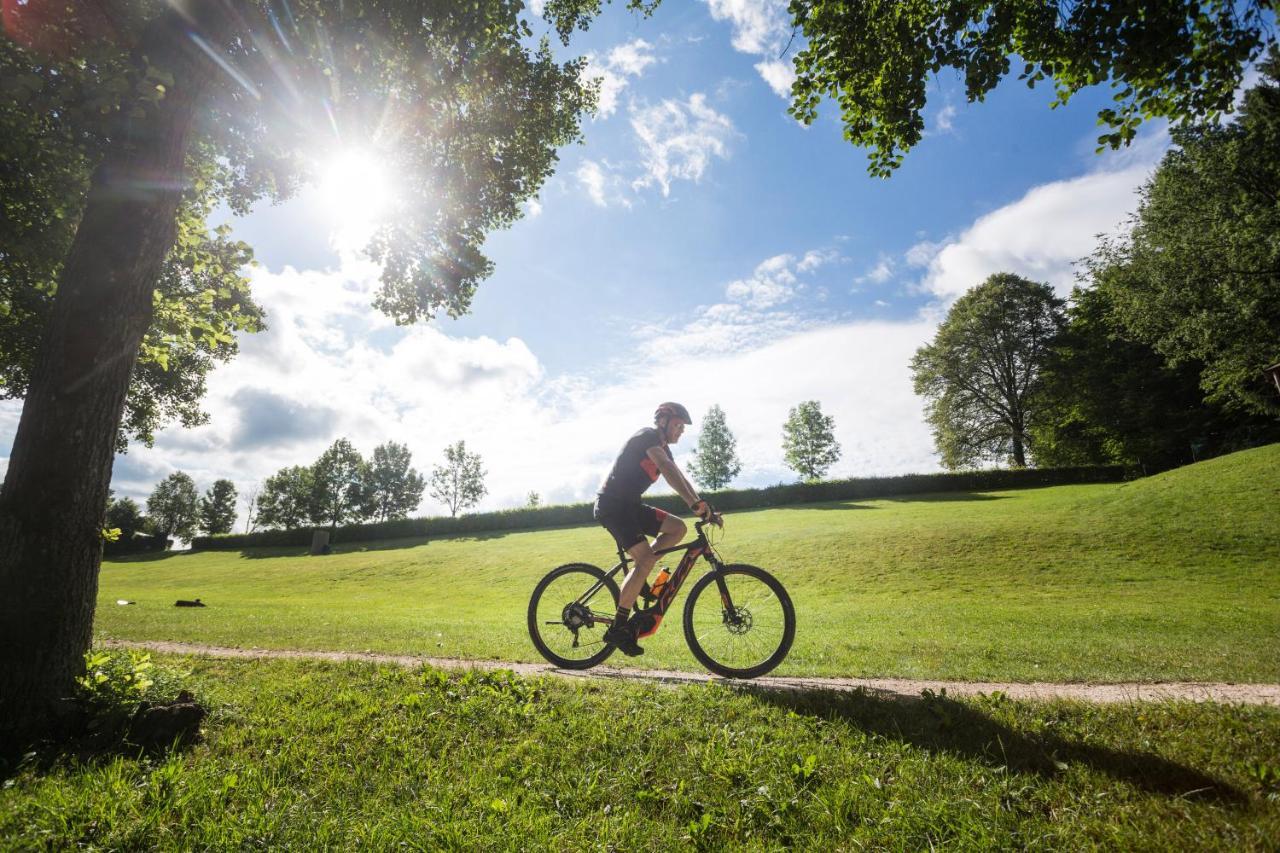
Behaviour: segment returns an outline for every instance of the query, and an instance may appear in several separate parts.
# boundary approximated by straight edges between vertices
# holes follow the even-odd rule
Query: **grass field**
[[[1136,482],[799,506],[732,514],[719,547],[725,559],[768,567],[785,582],[797,606],[797,642],[779,674],[928,677],[974,680],[1189,680],[1280,681],[1280,541],[1274,515],[1280,500],[1280,444],[1235,454]],[[370,650],[446,657],[538,660],[523,627],[528,595],[539,576],[558,563],[583,560],[607,567],[612,545],[601,528],[582,528],[346,547],[327,557],[309,557],[297,550],[181,553],[103,564],[96,628],[99,637],[287,648]],[[675,620],[646,643],[645,666],[696,669]],[[198,596],[208,609],[176,609],[173,600]]]
[[[935,695],[908,702],[861,694],[786,694],[738,691],[716,686],[671,688],[619,683],[578,683],[488,674],[275,661],[214,661],[194,661],[193,687],[213,709],[204,743],[189,750],[142,758],[126,755],[44,756],[13,773],[0,791],[0,845],[8,849],[378,849],[555,850],[786,849],[1073,849],[1170,850],[1273,849],[1280,832],[1280,709],[1189,704],[1126,706],[1017,703],[996,695],[962,702]]]

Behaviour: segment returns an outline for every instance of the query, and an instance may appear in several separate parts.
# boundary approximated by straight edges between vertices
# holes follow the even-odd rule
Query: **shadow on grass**
[[[913,494],[889,496],[882,499],[888,501],[895,502],[952,502],[991,501],[1008,499],[1008,495],[997,495],[981,493],[963,492],[946,492],[942,493]]]
[[[1077,763],[1150,793],[1179,798],[1208,800],[1232,806],[1245,806],[1249,797],[1234,787],[1196,769],[1148,752],[1129,751],[1073,740],[1055,734],[1019,730],[990,717],[977,708],[942,695],[927,693],[918,699],[864,689],[853,692],[831,691],[785,691],[757,686],[742,687],[764,702],[802,715],[843,720],[868,733],[909,744],[932,753],[946,753],[994,767],[1006,767],[1010,772],[1052,778]]]
[[[503,530],[430,537],[410,537],[395,539],[352,542],[346,543],[338,542],[332,543],[330,555],[311,555],[307,546],[288,546],[242,549],[238,554],[244,559],[305,558],[323,560],[327,557],[413,548],[444,541],[482,541],[502,538],[512,534],[527,531],[515,530]]]

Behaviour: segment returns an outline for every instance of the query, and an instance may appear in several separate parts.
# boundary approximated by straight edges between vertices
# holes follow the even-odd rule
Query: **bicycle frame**
[[[697,537],[690,542],[654,552],[658,557],[680,551],[686,552],[665,584],[656,600],[643,610],[638,608],[637,612],[652,615],[652,624],[637,633],[637,637],[647,637],[656,632],[675,597],[699,557],[705,558],[717,571],[722,565],[712,549],[703,529],[706,522],[695,522]],[[608,580],[625,571],[626,567],[634,562],[624,551],[619,550],[619,562],[575,601],[583,605],[602,588]],[[732,605],[727,587],[721,578],[717,577],[716,582],[725,608],[732,613]],[[595,617],[602,623],[613,624],[614,615]]]

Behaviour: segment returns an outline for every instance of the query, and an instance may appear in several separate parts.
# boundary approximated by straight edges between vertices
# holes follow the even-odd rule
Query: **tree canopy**
[[[846,140],[869,150],[869,172],[886,178],[923,136],[926,93],[933,75],[950,68],[962,74],[968,101],[980,101],[1011,73],[1030,87],[1049,80],[1061,105],[1087,86],[1108,85],[1115,90],[1114,106],[1099,110],[1099,123],[1106,126],[1098,145],[1116,147],[1130,142],[1144,119],[1167,118],[1179,123],[1212,119],[1229,110],[1247,64],[1275,40],[1272,19],[1273,0],[1207,0],[1195,3],[1150,3],[1143,0],[1082,0],[1068,4],[1023,0],[791,0],[792,23],[805,41],[796,58],[791,115],[811,125],[824,98],[839,104]]]
[[[1172,366],[1196,364],[1208,402],[1248,414],[1280,416],[1280,396],[1263,370],[1280,359],[1280,180],[1280,52],[1273,50],[1261,67],[1262,81],[1246,92],[1238,120],[1225,124],[1204,124],[1174,130],[1172,147],[1142,191],[1140,204],[1127,235],[1105,241],[1088,263],[1096,287],[1105,291],[1116,316],[1131,337],[1152,347]]]
[[[944,466],[952,469],[973,466],[985,460],[1009,461],[1018,466],[1027,465],[1029,437],[1034,415],[1034,401],[1050,345],[1063,326],[1063,301],[1055,296],[1051,287],[1008,273],[996,273],[956,301],[939,327],[932,342],[918,349],[910,363],[915,391],[926,399],[926,415]]]
[[[722,488],[730,483],[741,471],[741,462],[737,455],[735,438],[727,426],[725,414],[718,404],[711,407],[701,421],[698,441],[694,459],[690,466],[690,473],[701,486],[714,490]]]
[[[371,461],[367,467],[363,495],[365,516],[377,521],[405,518],[420,505],[425,486],[425,478],[411,466],[412,455],[407,446],[393,442],[387,442],[374,449]]]
[[[191,477],[182,471],[176,471],[159,483],[147,500],[147,515],[157,534],[164,538],[173,537],[188,540],[194,535],[196,527],[198,494],[195,484]]]
[[[484,484],[485,473],[480,455],[466,451],[465,441],[461,440],[447,447],[444,452],[445,460],[443,465],[434,466],[430,480],[430,495],[448,507],[453,518],[461,511],[475,505],[487,494],[487,488]]]
[[[210,535],[231,533],[236,519],[237,492],[233,482],[227,479],[218,479],[200,500],[198,505],[199,523],[200,529]]]
[[[783,428],[784,439],[783,446],[785,462],[806,481],[817,481],[841,457],[842,448],[834,436],[834,419],[822,413],[820,404],[817,400],[803,402],[791,409]]]

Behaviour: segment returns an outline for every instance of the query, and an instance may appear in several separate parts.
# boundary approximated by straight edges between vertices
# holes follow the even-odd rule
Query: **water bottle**
[[[661,567],[657,576],[651,584],[650,594],[656,599],[661,597],[664,588],[670,576],[669,570],[665,567]]]

